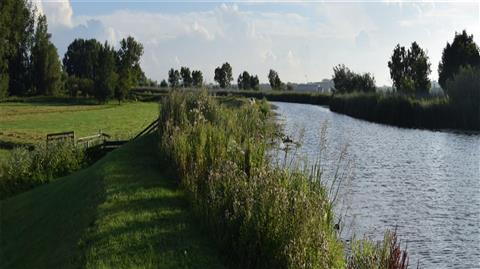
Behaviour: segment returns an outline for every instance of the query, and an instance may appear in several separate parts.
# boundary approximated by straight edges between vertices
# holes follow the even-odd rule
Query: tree
[[[452,103],[457,104],[463,104],[470,103],[470,106],[477,109],[472,111],[480,115],[480,67],[473,67],[469,65],[461,67],[455,75],[451,78],[447,80],[446,89],[449,97]]]
[[[163,79],[160,84],[161,89],[162,88],[164,88],[168,87],[168,84],[165,79]]]
[[[373,76],[369,73],[359,74],[353,72],[349,68],[342,64],[335,66],[333,70],[334,74],[332,79],[334,83],[335,92],[342,93],[349,93],[357,91],[362,92],[376,92],[375,80]]]
[[[246,71],[244,71],[244,72],[240,74],[237,80],[237,84],[239,89],[243,89],[246,90],[250,88],[250,82],[251,78],[249,73]]]
[[[94,39],[85,40],[83,39],[75,39],[68,47],[63,59],[63,67],[67,74],[71,76],[73,75],[79,78],[87,78],[93,80],[95,79],[95,69],[98,64],[99,55],[102,45],[101,43]]]
[[[51,36],[48,32],[47,20],[45,15],[39,16],[35,34],[31,57],[32,59],[32,72],[34,88],[35,88],[34,94],[47,95],[53,95],[58,94],[61,82],[61,68],[59,59],[56,48],[50,41]]]
[[[393,81],[394,88],[398,91],[409,94],[417,93],[418,94],[424,94],[429,92],[430,88],[430,81],[428,76],[431,72],[430,65],[425,51],[415,42],[413,42],[408,50],[398,44],[394,49],[391,59],[388,63],[388,66],[390,70],[390,74]],[[413,83],[413,92],[411,85],[411,80]]]
[[[443,51],[441,60],[438,67],[439,83],[443,89],[447,89],[447,80],[451,79],[459,70],[461,66],[469,65],[474,67],[476,66],[480,66],[480,57],[479,48],[473,39],[473,35],[469,36],[464,29],[461,34],[456,33],[452,44],[447,42],[447,44]]]
[[[219,83],[219,84],[221,88],[225,88],[230,85],[231,81],[233,81],[232,70],[231,65],[227,62],[220,67],[217,67],[215,70],[214,80]]]
[[[116,60],[119,77],[117,85],[115,89],[115,97],[119,102],[125,99],[129,91],[133,86],[138,85],[141,80],[147,80],[140,66],[139,62],[143,53],[143,45],[135,40],[133,37],[129,36],[125,40],[125,38],[120,41],[120,48],[118,51]]]
[[[268,76],[269,81],[270,85],[273,90],[282,90],[283,83],[282,82],[279,77],[278,73],[274,70],[270,69]]]
[[[203,86],[203,76],[201,71],[199,70],[195,70],[193,71],[192,72],[192,78],[193,86],[199,88]]]
[[[428,57],[423,49],[415,42],[413,42],[407,54],[410,75],[414,83],[415,92],[418,94],[427,94],[430,90],[431,85],[430,81],[428,77],[431,73],[430,64],[428,61]]]
[[[0,27],[2,32],[0,42],[2,58],[0,61],[0,93],[5,91],[5,86],[8,82],[8,91],[10,95],[24,95],[28,94],[32,84],[31,75],[31,65],[30,56],[34,34],[35,24],[35,13],[31,1],[25,0],[2,0],[0,3]]]
[[[144,50],[143,45],[135,40],[133,37],[129,36],[125,39],[125,38],[120,41],[120,48],[117,54],[118,56],[118,70],[123,70],[124,73],[129,73],[129,84],[134,85],[138,84],[139,80],[146,79],[144,74],[140,66],[140,60]]]
[[[180,74],[182,78],[182,86],[185,88],[191,87],[192,85],[192,78],[190,70],[188,67],[181,67],[180,72]]]
[[[180,84],[180,74],[178,70],[174,70],[173,68],[169,70],[168,75],[168,81],[170,85],[170,87],[175,88],[177,88]]]
[[[102,45],[98,54],[98,63],[96,67],[95,80],[95,89],[94,94],[96,99],[103,103],[107,101],[113,97],[118,77],[117,73],[114,71],[116,70],[115,51],[106,41],[103,47]]]
[[[250,76],[250,86],[249,84],[250,89],[257,90],[259,90],[259,79],[257,75],[253,76]]]
[[[398,43],[397,45],[394,49],[392,54],[391,59],[388,63],[388,66],[390,70],[390,75],[393,81],[393,87],[398,90],[401,89],[401,85],[402,81],[407,75],[407,61],[406,63],[407,53],[404,46],[400,46]]]

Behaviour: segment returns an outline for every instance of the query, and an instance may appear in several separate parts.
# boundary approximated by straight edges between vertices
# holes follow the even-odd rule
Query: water
[[[299,150],[300,154],[312,159],[318,155],[320,130],[323,123],[328,120],[328,143],[331,149],[338,152],[345,144],[349,143],[348,152],[354,162],[352,179],[346,188],[351,192],[348,203],[351,207],[345,226],[347,233],[354,232],[358,237],[367,236],[375,240],[381,239],[385,230],[397,227],[403,248],[407,243],[411,267],[415,269],[418,260],[421,268],[480,268],[480,134],[448,131],[435,131],[411,129],[405,129],[368,122],[332,112],[325,107],[309,105],[272,102],[276,107],[280,122],[284,122],[284,132],[292,136],[298,135],[300,128],[304,130],[303,143]],[[335,162],[332,157],[328,166],[332,167]]]

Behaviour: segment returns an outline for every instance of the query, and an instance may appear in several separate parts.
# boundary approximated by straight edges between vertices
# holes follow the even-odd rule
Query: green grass
[[[130,143],[111,153],[91,167],[33,190],[0,202],[1,219],[0,226],[0,268],[76,268],[81,267],[96,268],[222,268],[215,247],[207,239],[206,234],[201,231],[192,217],[183,192],[178,189],[174,180],[161,170],[156,151],[155,137],[151,136]]]
[[[158,114],[158,104],[154,103],[132,102],[119,105],[115,103],[103,105],[73,104],[52,100],[47,100],[44,102],[39,102],[30,100],[30,102],[18,102],[0,103],[0,142],[28,144],[43,141],[48,133],[62,132],[67,131],[75,131],[76,138],[95,134],[100,130],[115,137],[122,138],[127,138],[139,132],[143,128],[153,121]]]

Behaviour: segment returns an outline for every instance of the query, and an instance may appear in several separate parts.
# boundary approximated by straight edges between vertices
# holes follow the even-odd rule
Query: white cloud
[[[73,26],[72,20],[73,12],[72,7],[69,0],[58,0],[54,1],[38,0],[34,0],[34,4],[37,6],[38,10],[41,14],[45,14],[47,16],[49,25],[56,26],[60,26],[58,25],[69,27]]]

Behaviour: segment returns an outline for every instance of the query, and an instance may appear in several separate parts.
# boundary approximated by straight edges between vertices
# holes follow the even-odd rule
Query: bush
[[[85,163],[85,158],[83,150],[78,149],[71,143],[65,142],[44,144],[37,145],[31,152],[26,148],[22,147],[14,149],[9,157],[6,161],[4,179],[0,179],[0,192],[2,199],[19,193],[49,182],[54,179],[66,175],[83,167]]]
[[[470,66],[460,68],[458,73],[454,75],[453,79],[448,80],[446,89],[449,97],[453,105],[465,106],[469,108],[477,108],[477,113],[480,106],[480,67],[475,68]]]
[[[242,268],[344,268],[343,246],[337,238],[333,226],[333,210],[325,189],[319,180],[313,180],[304,173],[272,167],[266,160],[267,143],[275,131],[264,101],[247,104],[235,110],[221,106],[205,92],[199,94],[174,92],[164,99],[160,107],[160,149],[168,161],[172,161],[181,179],[181,184],[188,194],[196,214],[212,233],[224,255],[232,262],[231,266]]]

